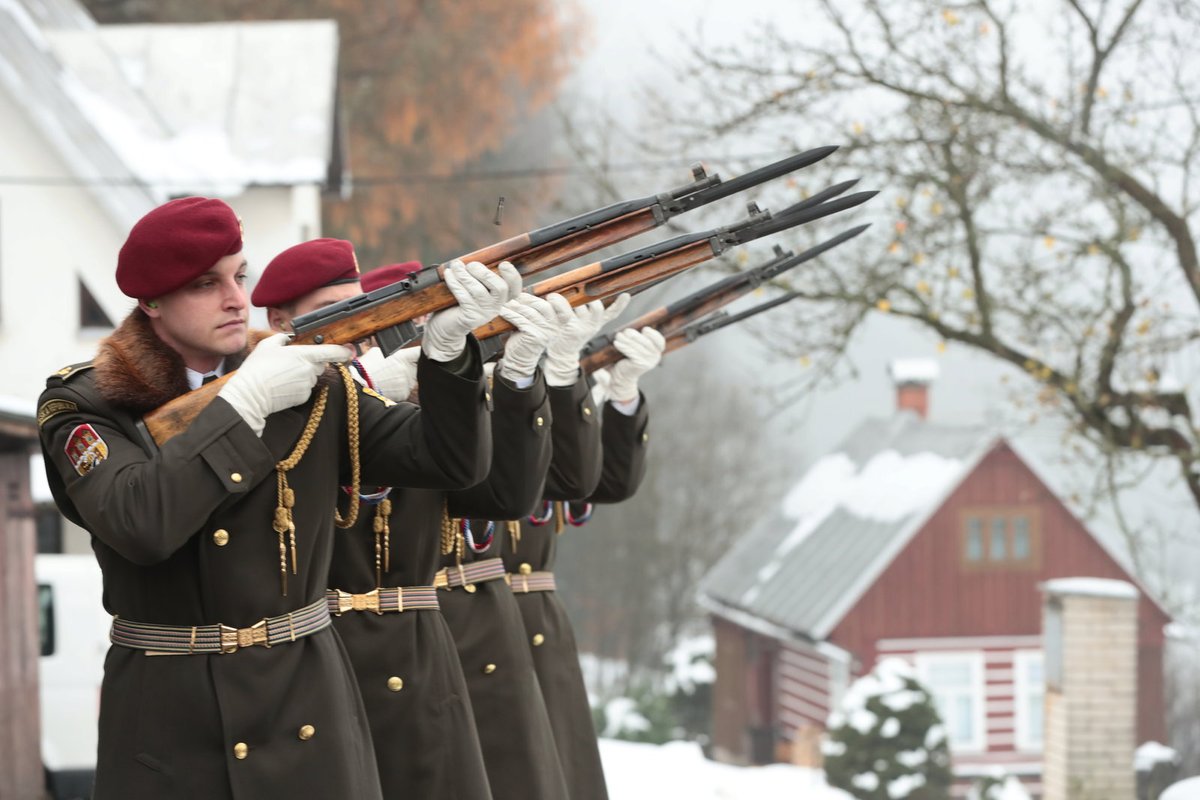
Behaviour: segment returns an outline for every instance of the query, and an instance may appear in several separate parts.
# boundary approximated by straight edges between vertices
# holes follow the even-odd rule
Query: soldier
[[[486,481],[470,490],[450,492],[407,488],[364,487],[356,498],[362,505],[358,523],[335,541],[328,596],[334,622],[353,663],[371,729],[384,797],[487,799],[491,797],[467,689],[452,638],[438,607],[438,593],[434,586],[445,514],[524,514],[537,499],[541,484],[534,474],[549,461],[549,416],[544,383],[536,367],[556,320],[547,302],[527,295],[507,304],[502,314],[518,327],[491,391],[494,465]],[[292,316],[313,310],[330,298],[329,277],[351,273],[348,251],[332,250],[318,240],[290,248],[270,263],[254,291],[254,303],[265,306],[273,328],[289,330]],[[374,348],[355,361],[362,379],[387,397],[408,398],[417,378],[412,348],[386,359]],[[421,268],[415,261],[372,270],[361,278],[367,292],[401,279]],[[420,386],[426,406],[442,403],[437,386]],[[520,276],[507,269],[511,293],[519,293]]]
[[[230,207],[220,200],[183,197],[151,211],[133,227],[118,257],[116,283],[138,306],[100,346],[95,361],[63,369],[50,378],[38,406],[41,441],[51,488],[61,513],[89,531],[104,577],[104,603],[115,616],[102,684],[95,798],[381,797],[364,709],[344,649],[331,626],[325,596],[339,491],[358,465],[365,483],[459,487],[479,482],[490,463],[490,433],[480,359],[468,332],[498,311],[507,287],[459,264],[447,279],[460,304],[430,328],[419,370],[422,382],[437,387],[442,403],[425,411],[381,402],[326,366],[351,356],[341,345],[285,346],[285,336],[267,338],[248,350],[241,224]],[[141,436],[140,416],[213,376],[236,369],[217,396],[184,431],[157,447]]]
[[[564,774],[570,788],[570,800],[606,800],[607,792],[586,690],[581,671],[574,635],[564,607],[556,593],[556,580],[552,571],[558,540],[567,525],[581,526],[591,517],[593,503],[615,503],[633,496],[644,475],[648,417],[647,403],[637,387],[638,378],[658,364],[666,344],[662,336],[651,327],[640,331],[626,330],[617,334],[614,345],[626,356],[608,371],[599,371],[593,399],[603,403],[602,440],[602,467],[598,483],[585,501],[571,502],[571,488],[564,489],[550,476],[541,510],[527,518],[504,541],[502,558],[521,614]],[[561,363],[548,354],[545,369],[549,380],[560,364],[571,366],[564,356]]]
[[[445,564],[438,577],[446,589],[441,598],[443,612],[453,633],[471,696],[492,792],[496,800],[569,797],[573,789],[559,765],[553,732],[538,683],[523,622],[500,557],[504,535],[495,535],[495,522],[457,519],[443,550]],[[573,310],[559,295],[546,296],[562,319],[561,329],[549,346],[544,368],[553,422],[551,428],[553,458],[548,470],[543,466],[536,476],[539,487],[547,473],[574,498],[591,494],[601,474],[600,432],[588,383],[580,377],[578,357],[580,347],[629,302],[627,296],[606,311],[598,301]],[[565,351],[567,364],[550,356]]]

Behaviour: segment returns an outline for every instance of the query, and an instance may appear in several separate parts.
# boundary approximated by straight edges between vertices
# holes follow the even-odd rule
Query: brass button
[[[404,683],[403,679],[397,676],[392,676],[387,681],[387,686],[390,691],[397,692],[403,689]]]
[[[518,568],[521,575],[529,575],[533,572],[531,565],[528,563],[521,563]]]
[[[483,674],[490,674],[494,673],[497,667],[494,663],[489,663],[484,666],[482,670]]]
[[[593,410],[589,407],[584,407],[583,410],[583,414],[586,416],[591,416]]]
[[[216,546],[223,547],[229,542],[229,533],[224,529],[218,529],[213,533],[212,538]]]
[[[485,400],[488,404],[492,402],[492,396],[489,392],[485,392]]]
[[[538,427],[542,427],[544,424],[544,419],[542,416],[538,416],[535,421]]]
[[[237,742],[233,748],[233,752],[236,759],[243,760],[247,757],[249,748],[247,744],[243,742]]]
[[[315,734],[315,727],[309,723],[305,725],[301,726],[298,732],[298,736],[300,740],[305,741],[310,740]]]
[[[241,483],[244,477],[238,472],[233,472],[230,476],[230,480],[234,483]]]
[[[475,593],[477,589],[474,584],[465,584],[463,587],[467,593]]]
[[[536,633],[531,640],[534,647],[539,646],[543,644],[545,640],[544,634],[540,633]]]
[[[649,438],[649,437],[648,433],[644,433],[642,436],[642,441],[643,443],[648,442]]]

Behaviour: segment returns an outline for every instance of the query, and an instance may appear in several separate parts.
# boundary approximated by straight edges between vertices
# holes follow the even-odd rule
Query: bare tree
[[[634,498],[621,504],[598,507],[587,526],[564,531],[556,568],[582,651],[629,662],[631,679],[664,670],[663,658],[683,636],[703,631],[703,616],[694,599],[699,580],[745,530],[748,510],[759,507],[777,494],[785,477],[771,468],[777,463],[753,399],[738,382],[721,381],[714,373],[718,362],[709,351],[698,348],[676,352],[644,381],[650,409],[650,447],[645,480]]]
[[[1200,33],[1200,6],[1180,0],[967,0],[818,0],[803,30],[786,30],[771,22],[737,44],[713,47],[697,39],[680,80],[684,105],[659,98],[674,143],[751,142],[773,147],[800,148],[829,140],[848,143],[833,161],[881,186],[890,197],[875,212],[890,217],[872,241],[838,259],[825,259],[783,285],[804,295],[786,341],[774,333],[774,345],[811,363],[809,383],[837,375],[845,348],[860,322],[873,312],[899,315],[951,341],[980,349],[1028,372],[1036,389],[1026,408],[1066,416],[1075,432],[1116,459],[1132,454],[1171,461],[1200,508],[1200,419],[1198,412],[1200,263],[1192,226],[1200,198],[1194,178],[1200,163],[1200,64],[1191,52]],[[698,97],[714,98],[703,116],[677,111]]]

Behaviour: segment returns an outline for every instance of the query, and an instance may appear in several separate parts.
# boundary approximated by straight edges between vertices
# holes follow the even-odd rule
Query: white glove
[[[288,335],[280,333],[260,342],[217,394],[226,400],[254,431],[260,437],[267,417],[271,414],[302,403],[310,396],[318,378],[324,371],[328,363],[348,361],[354,354],[351,349],[341,345],[287,345]]]
[[[659,364],[666,345],[666,340],[658,331],[651,327],[645,327],[640,330],[626,329],[619,331],[614,338],[614,347],[625,357],[611,367],[610,378],[607,395],[615,402],[627,402],[638,398],[638,388],[637,384],[639,377]]]
[[[419,347],[407,347],[385,357],[379,347],[373,347],[362,354],[358,359],[375,391],[394,401],[406,401],[417,382],[417,365],[421,352]]]
[[[519,381],[531,378],[534,374],[541,356],[558,329],[558,318],[552,305],[546,300],[530,294],[522,294],[516,298],[508,301],[501,309],[500,315],[517,329],[506,341],[503,356],[499,366],[500,375],[510,381]]]
[[[566,299],[557,294],[547,295],[546,299],[553,304],[561,326],[557,336],[549,343],[544,369],[547,386],[563,387],[573,385],[578,377],[580,362],[580,350],[610,321],[620,314],[630,302],[630,295],[624,292],[606,309],[601,301],[595,301],[572,309]]]
[[[464,351],[466,337],[471,331],[496,317],[503,303],[520,293],[520,275],[512,265],[505,261],[499,265],[499,276],[477,261],[466,265],[457,260],[450,263],[443,274],[445,283],[457,301],[457,305],[434,314],[424,329],[422,348],[428,357],[438,362],[450,362]]]
[[[590,374],[594,382],[591,390],[591,394],[593,405],[597,408],[601,408],[609,396],[609,388],[611,381],[611,375],[608,369],[600,368]]]

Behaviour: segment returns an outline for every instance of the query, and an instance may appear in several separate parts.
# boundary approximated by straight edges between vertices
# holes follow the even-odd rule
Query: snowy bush
[[[928,800],[948,797],[952,776],[946,735],[932,698],[928,691],[916,681],[908,664],[900,659],[883,659],[871,674],[856,681],[847,691],[840,708],[829,717],[827,736],[822,746],[828,783],[864,800]]]
[[[609,699],[592,708],[593,722],[599,736],[638,742],[659,744],[674,740],[686,739],[707,746],[710,738],[712,707],[712,694],[715,671],[712,665],[712,636],[685,640],[669,654],[665,665],[668,669],[661,675],[631,681],[624,694]]]

